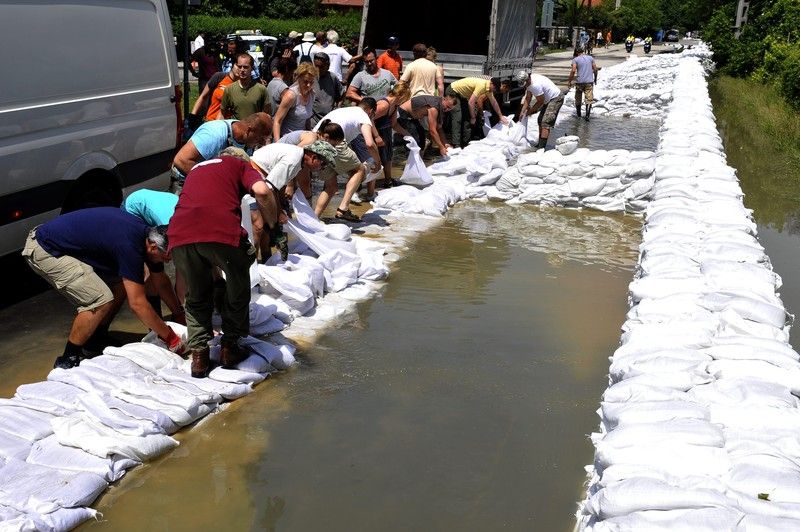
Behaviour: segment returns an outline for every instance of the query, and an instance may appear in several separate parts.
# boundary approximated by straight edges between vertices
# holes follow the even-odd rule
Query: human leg
[[[221,360],[223,367],[233,367],[245,358],[245,354],[239,349],[238,342],[239,338],[249,335],[250,326],[249,315],[250,293],[250,281],[249,268],[255,258],[255,251],[247,239],[242,239],[238,247],[215,243],[207,243],[203,244],[215,264],[225,272],[226,282],[225,302],[221,311],[223,336],[222,353]]]

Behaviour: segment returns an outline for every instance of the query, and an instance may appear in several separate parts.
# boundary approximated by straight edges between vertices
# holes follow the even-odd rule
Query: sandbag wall
[[[778,293],[781,281],[756,237],[756,226],[744,204],[734,168],[728,167],[715,124],[701,61],[686,54],[681,57],[671,103],[662,126],[656,159],[654,196],[647,209],[637,273],[630,287],[630,307],[618,350],[610,357],[609,386],[601,399],[599,431],[590,437],[596,448],[594,463],[586,468],[589,474],[587,494],[577,514],[578,529],[593,532],[627,530],[755,531],[800,530],[800,366],[798,353],[787,343],[791,317],[785,310]]]

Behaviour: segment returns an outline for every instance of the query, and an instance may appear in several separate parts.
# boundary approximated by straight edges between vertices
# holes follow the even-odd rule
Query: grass
[[[754,214],[758,223],[772,226],[779,230],[789,225],[795,225],[800,217],[800,117],[784,100],[776,89],[753,81],[725,76],[716,76],[709,85],[718,127],[724,143],[729,165],[737,169],[745,196],[745,205],[755,210]]]

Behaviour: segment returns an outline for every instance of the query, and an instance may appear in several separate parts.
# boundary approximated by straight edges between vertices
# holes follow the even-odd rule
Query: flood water
[[[599,425],[594,411],[606,384],[608,357],[618,344],[642,221],[631,216],[465,202],[452,210],[444,223],[422,236],[393,268],[389,283],[380,297],[361,305],[354,320],[329,333],[303,354],[300,366],[259,386],[257,391],[183,436],[181,447],[160,461],[135,471],[96,504],[107,521],[89,524],[86,529],[111,528],[115,530],[264,529],[303,530],[571,530],[577,500],[582,498],[583,468],[594,455],[586,436]]]

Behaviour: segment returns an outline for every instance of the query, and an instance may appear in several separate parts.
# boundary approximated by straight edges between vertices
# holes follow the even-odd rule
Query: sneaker
[[[360,205],[362,204],[362,200],[358,193],[357,192],[352,195],[350,202],[356,205]]]
[[[74,355],[69,355],[63,354],[55,359],[54,363],[53,368],[68,369],[76,367],[80,364],[81,357]]]

